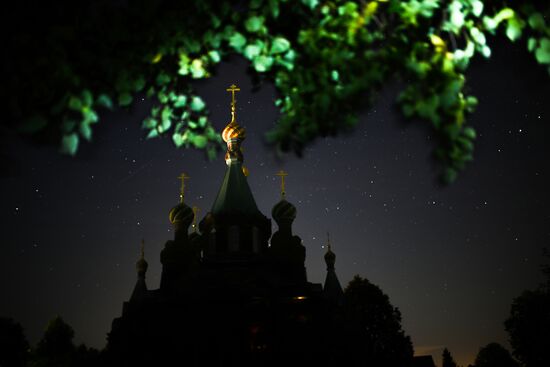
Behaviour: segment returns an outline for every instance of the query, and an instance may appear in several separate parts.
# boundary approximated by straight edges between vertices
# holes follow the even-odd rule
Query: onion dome
[[[293,204],[289,202],[284,199],[282,199],[273,207],[272,212],[272,216],[278,224],[285,222],[293,222],[296,217],[296,208]]]
[[[327,269],[334,269],[335,261],[336,259],[336,255],[331,251],[331,247],[329,243],[327,251],[324,256],[325,261],[327,265]]]
[[[244,140],[246,137],[246,133],[245,128],[241,126],[235,121],[231,121],[224,129],[222,132],[222,138],[224,142],[228,143],[232,140]]]
[[[191,224],[194,218],[194,213],[192,209],[184,203],[180,203],[171,209],[169,213],[169,219],[171,224],[180,226],[183,225],[187,229]]]
[[[327,251],[324,256],[325,261],[327,265],[327,269],[329,270],[333,270],[335,265],[336,255],[332,252],[331,248],[330,239],[329,233],[327,231]]]

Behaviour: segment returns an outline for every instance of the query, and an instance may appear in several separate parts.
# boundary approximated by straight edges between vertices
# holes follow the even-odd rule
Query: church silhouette
[[[129,300],[123,304],[122,316],[113,320],[106,351],[115,366],[157,366],[170,365],[193,366],[238,366],[339,365],[333,331],[338,323],[338,310],[343,301],[343,291],[335,272],[335,254],[331,251],[330,242],[325,257],[327,273],[324,285],[308,282],[304,265],[306,250],[300,238],[293,234],[292,224],[297,214],[296,207],[285,199],[284,171],[277,173],[282,178],[281,199],[273,208],[271,214],[279,229],[273,234],[271,221],[258,208],[247,181],[241,148],[246,132],[236,121],[235,99],[236,85],[226,89],[232,93],[231,120],[221,134],[228,147],[225,156],[227,168],[219,191],[211,209],[196,226],[196,212],[185,203],[185,174],[180,175],[182,186],[179,203],[169,211],[169,219],[174,228],[175,239],[167,241],[160,255],[162,266],[160,289],[147,289],[146,280],[147,264],[142,247],[141,256],[136,264],[137,281]]]

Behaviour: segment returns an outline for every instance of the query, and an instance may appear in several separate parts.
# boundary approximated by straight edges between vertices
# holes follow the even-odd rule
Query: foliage
[[[343,342],[349,349],[347,355],[351,360],[360,361],[362,365],[383,366],[399,366],[408,365],[412,360],[413,350],[410,338],[403,331],[401,325],[401,314],[398,308],[392,306],[387,295],[377,286],[356,275],[347,286],[344,292],[343,318],[348,327],[345,334],[348,339]]]
[[[512,42],[523,40],[538,63],[550,69],[550,27],[545,18],[550,8],[534,6],[537,2],[521,2],[466,0],[418,0],[324,1],[252,0],[236,3],[228,1],[145,1],[117,2],[99,0],[94,2],[50,3],[39,5],[18,2],[19,10],[7,12],[3,24],[11,31],[5,46],[6,83],[1,83],[3,99],[8,101],[10,126],[41,141],[61,141],[61,151],[74,156],[82,140],[91,140],[102,109],[131,106],[136,99],[145,96],[158,101],[142,124],[148,139],[168,134],[176,146],[205,149],[211,159],[222,143],[209,118],[207,105],[193,89],[193,81],[211,77],[218,63],[235,53],[250,61],[250,71],[257,82],[273,82],[280,96],[275,102],[282,114],[279,120],[266,138],[280,149],[301,153],[306,145],[316,138],[351,130],[357,122],[357,112],[370,104],[384,85],[396,78],[404,83],[398,102],[405,117],[429,122],[441,141],[435,153],[444,168],[443,177],[449,183],[472,157],[476,131],[466,123],[466,116],[475,109],[478,100],[467,93],[465,73],[472,59],[478,55],[487,58],[492,54],[487,37],[502,33]]]
[[[475,362],[475,367],[519,367],[519,363],[513,359],[508,350],[507,350],[501,345],[497,343],[491,343],[480,349],[476,357]]]
[[[74,331],[61,317],[57,316],[48,322],[48,324],[42,338],[41,338],[32,354],[31,366],[48,366],[52,365],[61,366],[70,366],[72,362],[75,349],[72,341],[74,336]]]
[[[457,365],[448,349],[446,348],[445,348],[442,353],[442,367],[457,367]]]
[[[23,329],[21,325],[10,318],[0,317],[0,366],[5,366],[22,367],[26,363],[29,346],[28,342],[23,332]]]
[[[550,344],[550,274],[549,269],[550,263],[542,267],[543,273],[546,277],[545,281],[537,290],[527,290],[513,300],[510,315],[505,322],[505,326],[510,338],[510,343],[513,349],[513,355],[526,367],[540,367],[550,365],[550,356],[548,353],[548,347]],[[550,258],[548,251],[545,251],[545,255]]]

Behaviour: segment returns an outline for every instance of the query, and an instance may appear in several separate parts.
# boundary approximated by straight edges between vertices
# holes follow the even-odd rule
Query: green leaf
[[[153,129],[158,125],[158,121],[155,119],[151,117],[147,117],[147,118],[143,120],[142,127],[142,128],[147,129]]]
[[[478,17],[482,14],[484,6],[483,2],[479,0],[475,0],[471,2],[472,9],[472,13],[477,17]]]
[[[112,109],[113,107],[113,103],[111,98],[106,94],[102,94],[100,95],[99,95],[96,101],[96,104],[100,106],[108,109]]]
[[[318,5],[319,1],[317,0],[302,0],[302,3],[311,9],[313,9]]]
[[[506,31],[506,35],[511,41],[515,41],[521,37],[522,30],[522,26],[523,26],[519,20],[515,17],[508,19],[508,23]]]
[[[540,46],[536,49],[535,54],[536,60],[541,64],[550,64],[550,39],[546,38],[542,38],[540,41]]]
[[[198,125],[199,127],[204,128],[206,125],[208,120],[206,116],[201,116],[200,118],[199,116]]]
[[[132,103],[133,98],[131,94],[127,92],[122,92],[124,93],[119,94],[118,99],[118,104],[123,107],[128,106]]]
[[[205,104],[201,97],[197,96],[193,96],[191,101],[190,106],[191,110],[197,112],[202,110],[205,108]]]
[[[541,13],[536,12],[532,14],[531,14],[528,19],[528,23],[531,28],[538,31],[544,31],[545,27],[545,21]]]
[[[210,59],[213,63],[217,63],[221,61],[221,57],[219,52],[215,50],[213,50],[208,52],[208,55]]]
[[[273,58],[268,56],[262,55],[257,57],[253,60],[253,65],[256,71],[259,72],[264,72],[268,71],[271,67],[273,63]]]
[[[85,106],[91,106],[93,103],[93,96],[90,90],[86,89],[85,88],[82,92],[82,104]]]
[[[286,39],[282,37],[276,37],[273,41],[270,52],[273,54],[277,54],[286,52],[290,47],[290,42]]]
[[[157,130],[156,129],[152,129],[152,131],[151,129],[146,137],[146,139],[149,139],[157,137],[159,135]]]
[[[504,20],[514,17],[515,13],[513,9],[509,8],[502,8],[504,9],[500,10],[494,18],[494,22],[495,21],[497,25]]]
[[[146,83],[145,79],[143,75],[139,75],[134,81],[133,86],[134,88],[132,89],[136,92],[138,92],[144,89]]]
[[[528,51],[533,52],[535,49],[537,45],[537,41],[534,37],[530,37],[528,40],[528,45],[527,43]]]
[[[241,52],[246,43],[246,39],[241,33],[237,32],[235,32],[229,39],[229,43],[236,51]]]
[[[77,97],[73,95],[73,96],[70,97],[68,103],[68,108],[75,111],[80,111],[82,107],[82,101]]]
[[[187,102],[187,96],[185,95],[179,95],[173,103],[174,107],[179,108],[185,107],[185,106]]]
[[[203,66],[203,63],[201,59],[194,59],[191,64],[190,69],[193,78],[197,79],[202,78],[206,75],[206,71]]]
[[[84,121],[82,121],[79,126],[79,130],[82,137],[88,141],[91,141],[92,135],[92,130],[89,124]]]
[[[465,129],[464,127],[463,133],[466,137],[472,140],[476,139],[476,137],[477,135],[475,130],[471,127],[466,127]]]
[[[67,154],[74,156],[76,153],[78,148],[79,142],[79,138],[77,134],[75,133],[70,133],[72,134],[67,134],[63,136],[62,140],[61,151],[62,153]]]
[[[450,184],[456,181],[456,180],[458,176],[458,172],[454,169],[449,167],[447,168],[446,168],[443,174],[442,179],[445,184]]]
[[[264,17],[262,16],[252,16],[245,21],[245,27],[247,31],[253,33],[257,32],[262,28],[264,21]]]
[[[83,122],[87,124],[93,124],[98,122],[99,120],[97,113],[94,110],[90,109],[86,109],[84,113],[83,111]]]
[[[245,49],[244,50],[244,56],[250,60],[259,55],[260,55],[261,51],[261,49],[258,45],[254,44],[250,44],[252,45],[247,45]]]
[[[486,45],[484,45],[481,50],[483,56],[487,58],[489,58],[491,55],[491,49]]]
[[[171,79],[169,75],[167,73],[161,72],[157,75],[156,81],[157,85],[164,85],[170,83]]]
[[[181,133],[177,132],[172,135],[172,139],[177,148],[181,147],[182,144],[183,146],[184,140]]]
[[[207,144],[208,141],[206,137],[202,135],[195,135],[191,140],[195,147],[199,149],[205,148]]]

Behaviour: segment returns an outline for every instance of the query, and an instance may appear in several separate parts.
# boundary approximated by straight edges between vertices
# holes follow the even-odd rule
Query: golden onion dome
[[[244,128],[239,125],[237,124],[239,123],[233,121],[233,122],[229,123],[224,129],[222,133],[222,137],[225,143],[226,142],[227,143],[231,141],[236,139],[240,140],[244,140],[246,136],[246,132]]]

